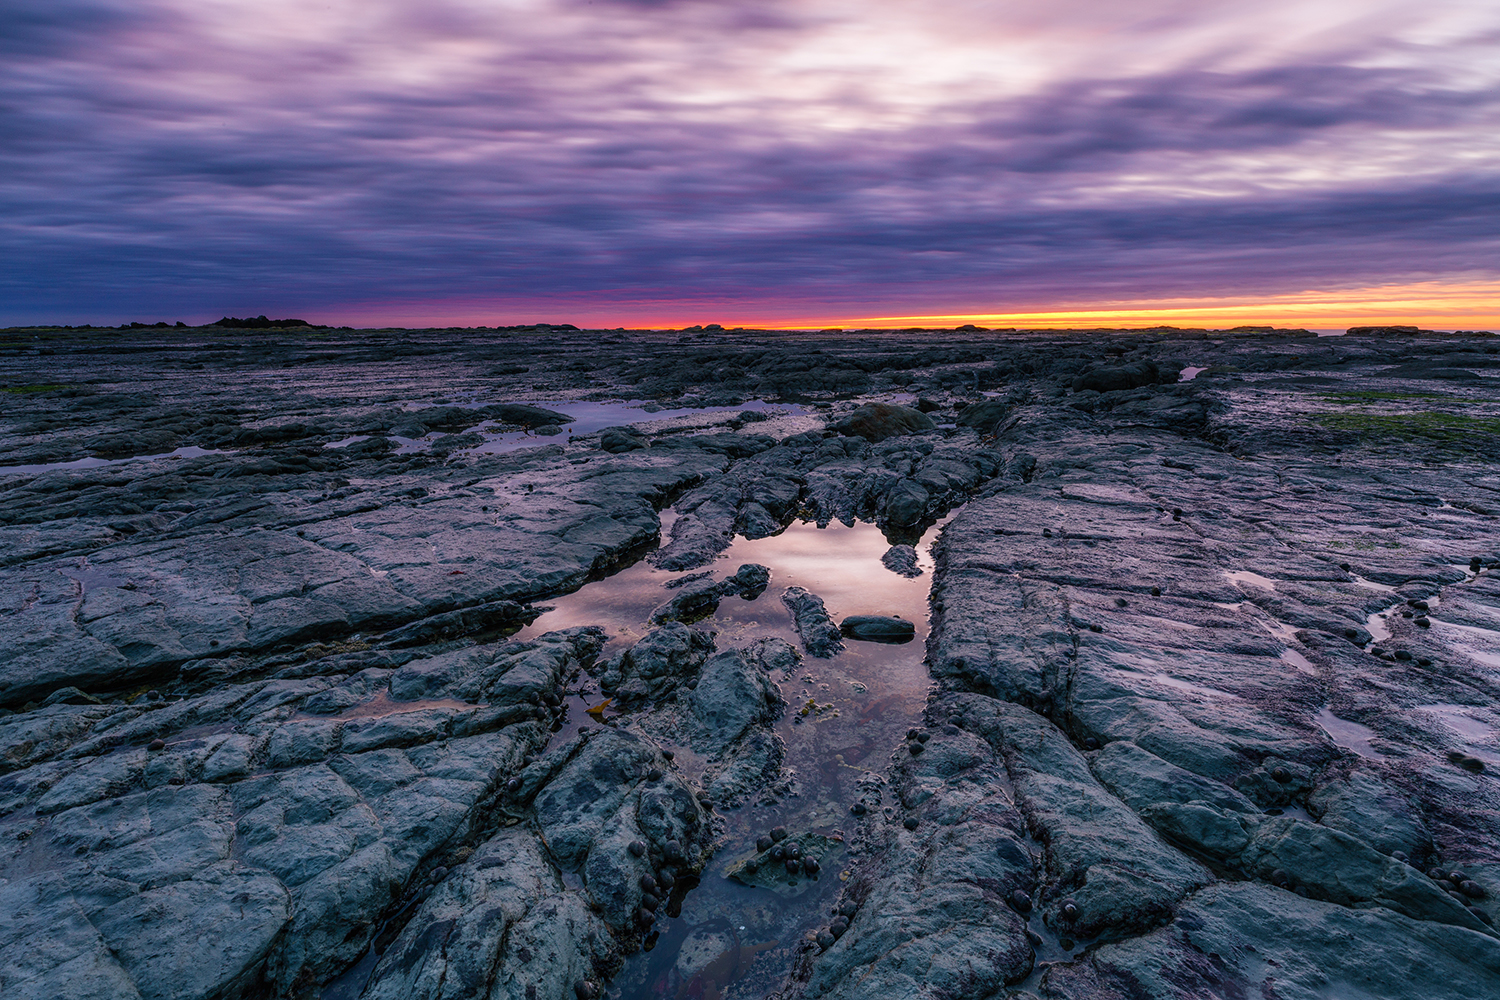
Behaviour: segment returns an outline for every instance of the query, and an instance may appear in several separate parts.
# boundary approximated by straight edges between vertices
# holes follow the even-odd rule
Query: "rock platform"
[[[818,868],[732,842],[724,815],[760,799],[807,793],[777,731],[797,671],[843,655],[839,627],[819,595],[747,563],[732,577],[720,559],[738,539],[774,538],[794,523],[875,522],[891,545],[884,572],[931,581],[927,705],[837,828],[791,832],[837,893],[801,938],[733,947],[733,969],[713,986],[729,997],[1307,998],[1500,996],[1500,337],[1374,329],[1323,339],[1298,331],[899,332],[223,330],[10,330],[0,341],[0,998],[555,998],[604,996],[633,958],[656,946],[716,857],[746,851],[748,886],[811,878]],[[549,605],[640,564],[670,576],[629,636],[591,620],[541,632],[529,626]],[[784,616],[792,639],[738,643],[715,609],[766,591],[759,614]],[[941,522],[928,574],[912,546]]]

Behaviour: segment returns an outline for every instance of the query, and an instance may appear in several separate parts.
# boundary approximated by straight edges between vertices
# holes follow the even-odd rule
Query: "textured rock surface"
[[[1500,663],[1500,407],[1490,389],[1500,358],[1495,338],[1366,332],[1335,340],[1253,331],[1102,334],[871,333],[840,340],[750,332],[699,337],[591,332],[257,334],[142,330],[128,353],[102,332],[28,331],[0,359],[0,994],[8,998],[486,997],[543,1000],[597,993],[649,947],[675,950],[672,995],[1149,997],[1468,997],[1498,994]],[[867,745],[819,743],[817,722],[851,684],[839,664],[882,647],[842,642],[833,618],[898,610],[842,607],[819,583],[716,562],[740,539],[776,540],[794,522],[874,522],[890,547],[868,588],[917,575],[921,533],[952,512],[933,554],[927,712],[876,770],[848,765]],[[680,932],[673,916],[716,855],[773,856],[732,840],[730,814],[800,797],[820,809],[817,828],[792,832],[799,850],[813,844],[837,914],[800,913],[816,892],[755,889]],[[659,575],[637,621],[569,619],[508,637],[556,601],[622,568]],[[810,658],[783,639],[742,639],[744,613],[794,624]],[[661,421],[617,398],[712,408]],[[740,927],[816,927],[767,946]],[[790,732],[828,759],[788,759]],[[841,799],[822,803],[816,776],[832,775]]]

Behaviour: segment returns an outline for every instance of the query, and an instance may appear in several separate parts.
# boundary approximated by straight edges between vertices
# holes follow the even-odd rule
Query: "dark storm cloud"
[[[584,34],[571,22],[461,62],[462,72],[358,38],[313,37],[278,49],[183,22],[167,45],[159,27],[186,13],[165,9],[146,20],[105,5],[5,4],[21,55],[0,66],[0,295],[14,318],[152,309],[199,315],[279,303],[304,309],[378,299],[540,299],[588,292],[620,299],[780,297],[847,302],[940,291],[1021,301],[1038,295],[1243,293],[1441,275],[1495,259],[1500,175],[1467,138],[1500,133],[1500,93],[1485,78],[1356,58],[1215,70],[1183,60],[1151,72],[1077,74],[1004,96],[949,94],[942,103],[893,121],[885,101],[855,87],[835,99],[735,85],[764,51],[731,52],[742,33],[714,34],[736,20],[795,35],[801,22],[775,6],[747,13],[724,4],[615,2],[629,17]],[[494,29],[467,6],[371,5],[368,30],[460,47]],[[651,35],[664,23],[680,24],[697,61],[673,64]],[[673,74],[714,97],[685,104],[673,92]],[[727,46],[703,56],[696,31]]]

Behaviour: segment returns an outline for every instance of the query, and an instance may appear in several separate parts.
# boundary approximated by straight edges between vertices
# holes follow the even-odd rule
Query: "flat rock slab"
[[[915,637],[915,623],[896,617],[875,615],[857,615],[846,617],[840,624],[840,632],[848,638],[864,641],[898,644],[909,642]]]

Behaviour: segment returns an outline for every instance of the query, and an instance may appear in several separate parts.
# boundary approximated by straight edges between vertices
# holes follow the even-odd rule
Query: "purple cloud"
[[[340,307],[369,302],[524,302],[689,300],[942,306],[946,303],[1034,304],[1063,296],[1254,294],[1496,271],[1500,83],[1483,10],[1436,45],[1416,3],[1319,47],[1250,40],[1228,55],[1202,39],[1231,31],[1234,5],[1160,4],[1101,39],[1066,25],[1121,14],[1100,4],[1031,5],[966,26],[963,7],[875,4],[862,24],[832,5],[560,0],[494,5],[374,3],[310,12],[287,2],[231,8],[10,0],[0,5],[0,252],[0,322],[202,318],[249,310],[338,317]],[[881,62],[907,45],[910,62]]]

